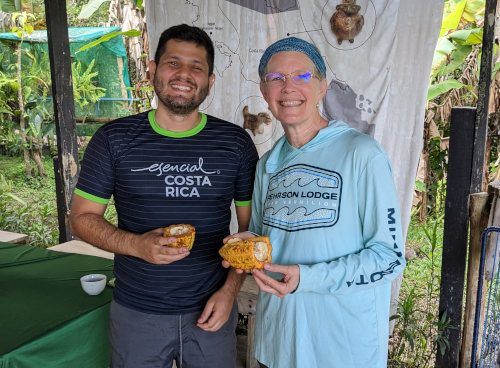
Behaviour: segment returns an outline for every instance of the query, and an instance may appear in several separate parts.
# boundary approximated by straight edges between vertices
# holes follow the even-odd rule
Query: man
[[[197,27],[178,25],[168,29],[161,35],[155,57],[149,67],[158,101],[158,109],[109,122],[95,133],[86,150],[71,209],[71,229],[78,237],[101,248],[115,253],[115,289],[110,314],[110,335],[113,367],[171,367],[174,359],[178,367],[235,367],[235,328],[237,317],[235,296],[241,284],[241,276],[222,267],[218,253],[223,238],[229,234],[230,206],[234,199],[240,231],[247,229],[251,211],[250,205],[255,166],[258,156],[252,140],[241,127],[199,112],[199,106],[210,92],[215,80],[213,72],[214,48],[209,36]],[[193,249],[168,247],[177,239],[162,236],[164,226],[183,223],[196,227],[196,238]],[[113,195],[118,217],[118,228],[103,218],[108,201]]]

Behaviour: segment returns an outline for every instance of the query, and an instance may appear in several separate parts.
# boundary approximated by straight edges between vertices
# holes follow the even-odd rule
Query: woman
[[[253,276],[260,289],[255,331],[255,356],[264,367],[277,368],[310,367],[373,368],[386,366],[388,342],[389,310],[391,282],[404,268],[403,245],[398,203],[389,160],[380,145],[373,139],[354,130],[341,121],[326,121],[319,113],[318,106],[327,89],[325,64],[316,47],[305,41],[293,37],[277,41],[264,52],[259,65],[260,89],[272,113],[282,124],[285,134],[258,162],[252,204],[251,233],[269,235],[273,248],[273,264],[265,264],[265,270],[253,270]],[[232,235],[245,238],[253,235],[249,233]]]

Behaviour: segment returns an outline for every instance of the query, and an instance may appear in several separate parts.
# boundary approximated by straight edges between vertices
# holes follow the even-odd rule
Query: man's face
[[[204,46],[198,46],[194,43],[170,39],[167,43],[165,51],[157,63],[151,63],[150,71],[153,75],[154,88],[160,103],[164,105],[171,113],[178,115],[187,115],[197,110],[199,105],[204,101],[210,90],[214,82],[215,78],[213,74],[209,77],[208,72],[209,68],[207,60],[207,54]]]

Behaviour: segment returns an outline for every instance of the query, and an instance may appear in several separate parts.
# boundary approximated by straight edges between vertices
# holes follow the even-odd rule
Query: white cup
[[[101,293],[104,289],[106,285],[107,281],[106,275],[102,274],[89,274],[81,277],[80,279],[82,287],[85,292],[90,295],[97,295]]]

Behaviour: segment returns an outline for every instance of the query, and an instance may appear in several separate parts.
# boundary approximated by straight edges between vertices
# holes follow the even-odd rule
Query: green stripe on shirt
[[[242,207],[246,207],[251,206],[251,200],[247,200],[249,201],[234,201],[236,207],[237,206]]]
[[[79,189],[75,189],[74,193],[82,197],[97,203],[105,204],[107,205],[109,201],[109,199],[106,199],[92,195],[83,191]]]

